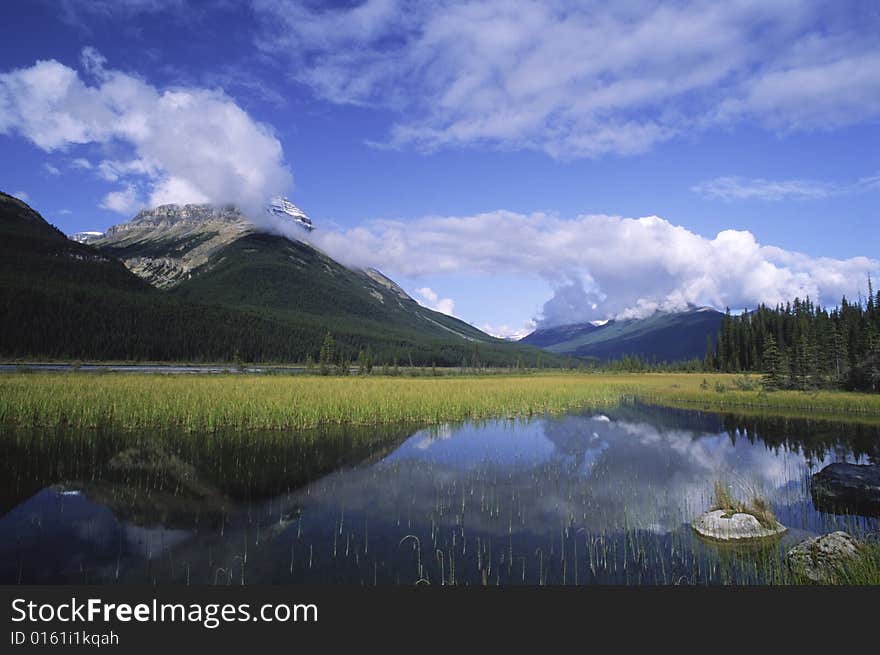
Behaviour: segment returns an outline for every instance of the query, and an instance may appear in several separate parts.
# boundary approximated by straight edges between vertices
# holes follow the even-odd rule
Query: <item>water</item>
[[[841,528],[861,537],[880,530],[878,517],[821,512],[813,506],[809,475],[834,461],[880,463],[880,432],[876,427],[786,419],[744,419],[634,405],[524,421],[505,420],[421,429],[407,427],[303,434],[153,435],[14,433],[1,439],[0,583],[104,583],[251,584],[255,583],[432,584],[747,584],[786,581],[784,552],[799,539]],[[714,481],[720,478],[763,495],[789,530],[781,540],[748,549],[705,543],[694,535],[689,523],[711,503]]]

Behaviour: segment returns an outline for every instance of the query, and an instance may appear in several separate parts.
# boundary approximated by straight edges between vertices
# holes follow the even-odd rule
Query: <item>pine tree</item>
[[[707,339],[706,352],[704,358],[704,370],[713,370],[717,369],[717,362],[715,346],[711,335],[707,335]]]
[[[374,366],[373,357],[369,344],[366,349],[364,366],[365,368],[365,374],[368,375],[372,374],[373,366]]]
[[[812,350],[809,343],[808,337],[803,333],[799,340],[796,357],[797,364],[795,377],[801,390],[807,390],[811,383],[812,377],[814,373],[813,368],[813,363]]]
[[[775,338],[770,333],[767,338],[763,355],[764,373],[762,380],[764,388],[769,391],[780,389],[783,383],[783,368],[781,354],[777,346]]]
[[[350,364],[344,353],[340,352],[336,364],[336,374],[340,376],[345,376],[349,375],[350,371]]]
[[[835,325],[831,325],[831,374],[834,381],[835,385],[840,385],[845,378],[847,371],[847,362],[848,358],[846,350],[846,344],[839,328]]]
[[[335,360],[335,343],[331,333],[328,329],[325,335],[319,354],[319,370],[321,375],[329,375],[331,366]]]

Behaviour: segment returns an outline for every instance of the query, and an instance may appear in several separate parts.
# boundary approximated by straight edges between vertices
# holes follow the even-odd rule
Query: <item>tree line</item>
[[[869,278],[867,297],[854,302],[843,297],[839,307],[828,309],[815,304],[808,298],[770,308],[764,305],[736,316],[727,311],[716,340],[708,339],[704,369],[725,372],[762,371],[765,389],[799,389],[836,388],[869,391],[880,391],[880,290],[875,294]]]

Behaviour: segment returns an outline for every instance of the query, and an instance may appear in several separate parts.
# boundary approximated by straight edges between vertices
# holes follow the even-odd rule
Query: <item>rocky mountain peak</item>
[[[168,204],[140,211],[131,221],[113,226],[103,235],[88,242],[102,250],[121,259],[130,270],[155,286],[162,288],[172,287],[189,277],[192,270],[206,263],[215,252],[254,229],[255,225],[234,206],[215,206],[207,204]]]
[[[141,228],[158,229],[166,229],[184,226],[191,227],[212,223],[235,225],[252,225],[250,221],[235,206],[216,206],[208,204],[189,204],[183,205],[167,204],[150,209],[142,210],[129,222],[113,226],[108,232]]]

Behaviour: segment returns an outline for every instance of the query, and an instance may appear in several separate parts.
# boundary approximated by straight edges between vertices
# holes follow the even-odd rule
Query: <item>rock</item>
[[[254,224],[239,210],[230,206],[218,207],[206,204],[188,204],[184,205],[165,205],[140,211],[131,221],[110,227],[102,237],[89,240],[89,244],[94,246],[106,254],[111,254],[121,259],[128,269],[154,286],[162,288],[171,288],[188,278],[194,270],[204,265],[218,252],[239,238],[255,229]]]
[[[812,494],[814,502],[818,509],[836,509],[867,514],[880,514],[880,465],[861,465],[845,463],[832,463],[812,476]]]
[[[787,554],[787,563],[792,572],[815,582],[824,583],[834,583],[841,572],[843,566],[858,559],[860,555],[860,545],[858,541],[844,531],[837,531],[832,533],[808,539],[799,543],[789,550]]]
[[[720,541],[740,541],[769,538],[780,535],[786,531],[786,527],[777,522],[775,527],[771,528],[764,526],[753,515],[745,513],[734,513],[728,510],[719,509],[704,513],[693,524],[694,530],[701,536]]]

